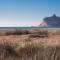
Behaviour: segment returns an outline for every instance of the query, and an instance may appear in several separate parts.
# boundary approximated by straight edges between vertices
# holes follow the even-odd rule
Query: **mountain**
[[[44,18],[43,21],[39,26],[54,26],[55,27],[60,26],[60,17],[57,17],[54,13],[53,16]]]

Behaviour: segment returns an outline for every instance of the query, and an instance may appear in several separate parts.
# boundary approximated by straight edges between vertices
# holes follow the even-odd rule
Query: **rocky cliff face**
[[[60,26],[60,17],[58,17],[54,14],[53,16],[44,18],[43,22],[44,20],[44,22],[39,25],[41,26],[55,26],[53,27],[58,26]]]

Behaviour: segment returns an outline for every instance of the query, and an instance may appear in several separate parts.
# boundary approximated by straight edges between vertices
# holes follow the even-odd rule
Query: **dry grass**
[[[18,30],[9,30],[11,31],[7,30],[4,30],[0,31],[1,34],[0,39],[0,60],[60,60],[60,32],[59,34],[60,29],[47,29],[43,28],[45,29],[39,29],[27,30],[23,30],[23,31],[20,35],[21,30],[17,31]]]

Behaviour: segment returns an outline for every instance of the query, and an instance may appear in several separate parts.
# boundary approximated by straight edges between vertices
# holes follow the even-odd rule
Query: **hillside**
[[[44,18],[43,21],[44,22],[39,25],[41,26],[51,26],[56,27],[60,27],[60,17],[59,17],[54,14],[53,16]]]

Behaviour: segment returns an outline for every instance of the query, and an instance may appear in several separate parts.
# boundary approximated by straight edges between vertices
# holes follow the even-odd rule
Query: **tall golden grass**
[[[60,29],[34,29],[34,31],[33,29],[34,33],[31,33],[32,30],[12,30],[14,31],[10,30],[11,31],[7,30],[4,30],[0,31],[0,33],[3,35],[0,35],[0,60],[60,60],[60,35],[58,31],[60,30]],[[22,31],[23,31],[21,35],[20,32]]]

